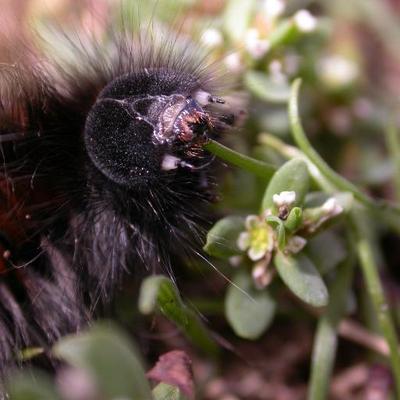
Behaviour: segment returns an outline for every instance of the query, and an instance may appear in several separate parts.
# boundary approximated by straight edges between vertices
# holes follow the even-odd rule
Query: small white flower
[[[227,68],[232,72],[236,73],[240,72],[243,68],[243,64],[240,53],[236,52],[230,54],[225,57],[224,62]]]
[[[214,48],[219,46],[222,45],[223,41],[223,37],[220,31],[214,28],[210,28],[206,30],[205,30],[201,37],[201,41],[203,45],[210,48]]]
[[[236,242],[238,247],[242,251],[246,251],[249,258],[253,261],[257,261],[268,256],[273,251],[274,243],[274,237],[273,230],[266,222],[263,218],[255,215],[248,215],[245,222],[246,231],[240,233]]]
[[[269,49],[270,45],[269,41],[266,39],[260,39],[258,30],[253,28],[248,30],[246,34],[245,43],[246,48],[249,54],[256,60],[262,58],[266,54]]]
[[[317,23],[317,19],[307,10],[303,9],[301,10],[300,10],[295,14],[294,19],[296,25],[301,32],[311,32],[316,29]]]
[[[281,0],[264,0],[264,5],[263,7],[267,16],[271,18],[275,18],[283,14],[284,11],[286,6],[285,1]]]
[[[351,60],[347,58],[337,55],[333,55],[324,58],[320,60],[318,67],[318,71],[322,79],[328,84],[332,86],[343,86],[348,85],[355,81],[359,74],[359,70],[357,64]]]
[[[337,201],[334,197],[332,197],[325,201],[325,202],[321,207],[324,212],[331,217],[333,217],[343,212],[343,208]]]
[[[273,196],[273,201],[274,203],[278,208],[284,206],[290,206],[295,202],[296,198],[296,193],[293,191],[284,191],[276,195],[275,193]]]
[[[297,254],[298,253],[304,248],[307,243],[306,239],[300,236],[292,236],[288,241],[285,250],[293,254]]]

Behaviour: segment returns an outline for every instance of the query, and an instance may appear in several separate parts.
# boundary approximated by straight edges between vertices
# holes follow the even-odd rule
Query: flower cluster
[[[286,254],[296,254],[303,250],[307,243],[305,236],[313,233],[321,227],[324,223],[343,212],[343,208],[334,197],[329,198],[319,207],[301,209],[294,206],[296,201],[296,191],[283,191],[272,196],[274,208],[268,208],[260,215],[250,215],[245,218],[245,230],[240,233],[237,240],[237,247],[253,262],[252,275],[256,287],[263,288],[269,284],[273,276],[273,270],[269,268],[274,252],[281,251]]]

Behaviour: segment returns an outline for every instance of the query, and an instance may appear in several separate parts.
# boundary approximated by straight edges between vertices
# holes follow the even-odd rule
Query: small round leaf
[[[218,221],[207,234],[207,240],[204,249],[209,255],[219,258],[226,259],[235,255],[242,254],[241,250],[237,246],[237,240],[240,233],[245,230],[244,220],[242,217],[234,216],[229,216]]]
[[[240,289],[233,285],[229,286],[225,299],[225,315],[232,328],[239,337],[250,339],[257,339],[262,335],[272,322],[275,312],[276,306],[275,302],[266,290],[256,290],[253,286],[251,278],[249,275],[243,272],[239,272],[236,276],[233,281]]]
[[[92,376],[99,390],[105,400],[120,398],[143,400],[151,399],[151,391],[138,353],[130,341],[123,332],[111,325],[104,324],[98,324],[87,331],[77,335],[73,335],[62,338],[52,349],[55,356],[78,368],[85,370]]]
[[[275,255],[274,261],[278,272],[284,282],[293,293],[306,303],[316,307],[321,307],[327,305],[328,301],[328,290],[317,269],[307,256],[303,254],[299,254],[295,257],[286,255],[280,252]]]
[[[284,163],[273,176],[265,192],[262,203],[262,211],[269,209],[274,209],[275,207],[273,200],[274,194],[278,194],[284,191],[294,191],[296,194],[295,202],[291,205],[296,206],[301,206],[306,195],[309,189],[310,179],[306,163],[300,159],[296,158]]]

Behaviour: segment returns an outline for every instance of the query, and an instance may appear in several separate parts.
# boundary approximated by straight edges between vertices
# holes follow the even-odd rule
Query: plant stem
[[[396,200],[400,202],[400,140],[398,132],[395,125],[392,120],[387,127],[385,131],[385,135],[387,147],[390,154],[391,158],[394,168],[394,183],[396,196]]]
[[[378,318],[380,328],[388,344],[390,351],[390,357],[396,388],[398,398],[400,398],[400,354],[398,348],[398,341],[393,322],[389,312],[389,307],[385,299],[384,293],[378,272],[378,268],[374,259],[373,244],[368,235],[369,228],[363,211],[357,210],[351,211],[351,219],[355,236],[356,248],[359,260],[365,279],[368,291],[371,297],[376,314]],[[381,219],[388,223],[398,230],[400,225],[399,220],[400,212],[399,208],[382,201],[377,202],[367,195],[362,192],[354,185],[332,170],[313,148],[307,138],[301,124],[298,109],[298,96],[301,80],[297,78],[292,85],[291,96],[289,102],[289,117],[291,125],[293,138],[298,146],[309,159],[320,171],[337,189],[351,192],[358,201],[371,210],[379,212]]]
[[[142,283],[140,290],[138,302],[138,308],[141,313],[146,315],[151,314],[159,310],[162,314],[177,326],[182,331],[184,335],[207,354],[212,357],[216,357],[219,353],[219,349],[207,328],[203,324],[196,313],[182,301],[178,289],[172,281],[163,275],[154,275],[145,279]]]
[[[209,140],[204,147],[206,150],[220,158],[230,164],[250,172],[265,179],[270,179],[276,170],[275,166],[252,158],[245,155],[239,153],[213,140]]]
[[[296,147],[287,144],[280,139],[270,134],[264,133],[259,135],[259,142],[264,145],[278,152],[279,154],[288,159],[296,158],[300,158],[304,160],[307,164],[310,175],[314,181],[317,186],[329,193],[333,193],[337,191],[335,186],[330,183],[320,172],[318,168],[314,165],[304,153]]]
[[[353,277],[354,265],[354,258],[351,254],[342,264],[338,269],[337,276],[330,289],[330,301],[325,313],[320,319],[318,325],[312,355],[311,376],[308,396],[308,400],[323,400],[327,398],[330,379],[335,359],[337,346],[337,328],[340,320],[345,312],[346,301]]]
[[[378,213],[384,222],[390,224],[395,230],[400,231],[400,210],[399,206],[390,204],[383,200],[375,200],[360,190],[353,184],[334,171],[320,156],[315,150],[307,138],[300,120],[298,106],[298,100],[299,90],[301,83],[301,79],[297,79],[293,82],[288,109],[293,139],[297,145],[309,159],[332,184],[340,190],[351,192],[358,201],[373,211]]]
[[[351,214],[351,220],[353,227],[355,239],[356,249],[367,287],[370,296],[377,316],[380,328],[386,340],[390,350],[390,358],[397,394],[397,398],[400,398],[400,354],[398,346],[398,341],[393,322],[390,313],[390,309],[384,295],[384,291],[381,283],[373,251],[373,244],[368,236],[370,227],[363,210],[353,210]]]

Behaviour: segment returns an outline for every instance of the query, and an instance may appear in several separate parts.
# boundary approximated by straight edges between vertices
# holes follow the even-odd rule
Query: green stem
[[[358,201],[373,211],[378,213],[381,218],[399,232],[400,230],[400,208],[396,205],[389,204],[383,200],[375,200],[361,191],[353,184],[331,169],[331,168],[320,156],[315,150],[307,138],[300,120],[298,106],[298,100],[299,90],[301,83],[301,79],[297,79],[293,82],[292,86],[288,109],[293,139],[297,145],[309,159],[330,182],[340,190],[351,192]]]
[[[211,334],[198,317],[198,315],[182,301],[178,289],[172,281],[163,275],[153,275],[145,279],[142,283],[140,290],[138,302],[138,308],[141,313],[146,315],[154,313],[158,310],[181,330],[185,336],[206,353],[212,357],[218,356],[219,350]]]
[[[351,214],[351,219],[353,223],[356,240],[356,247],[359,260],[365,279],[368,291],[373,303],[376,314],[378,318],[380,328],[388,344],[390,351],[390,357],[398,398],[400,398],[400,355],[398,347],[398,342],[394,326],[384,294],[373,252],[373,244],[367,235],[369,228],[362,211],[357,210],[353,210]],[[292,134],[297,145],[309,159],[320,171],[330,183],[334,185],[337,189],[351,192],[358,201],[371,210],[379,213],[380,217],[384,222],[391,223],[394,228],[399,229],[399,222],[400,210],[396,207],[388,204],[382,201],[378,203],[361,191],[354,185],[332,170],[313,148],[307,138],[301,124],[298,109],[298,96],[301,80],[298,79],[293,82],[291,96],[289,102],[289,117],[292,130]]]
[[[385,131],[385,135],[387,147],[390,154],[391,158],[394,168],[394,183],[396,195],[396,200],[400,202],[400,139],[395,125],[393,121],[387,126]]]
[[[239,153],[213,140],[209,140],[204,147],[206,150],[220,158],[230,164],[238,167],[254,174],[263,178],[267,179],[271,178],[274,173],[276,169],[273,165],[257,160]]]
[[[298,104],[299,91],[301,83],[301,79],[296,79],[292,85],[292,90],[289,102],[289,116],[293,137],[297,145],[304,153],[319,169],[334,185],[342,190],[352,192],[356,199],[368,207],[375,206],[374,200],[373,200],[367,195],[358,189],[359,188],[331,169],[330,167],[320,156],[314,149],[307,138],[301,123],[299,115]]]
[[[354,256],[349,256],[343,264],[338,269],[337,275],[330,289],[330,301],[325,313],[319,320],[312,354],[311,375],[309,390],[308,395],[308,400],[323,400],[328,397],[329,385],[336,354],[337,344],[337,328],[338,324],[345,313],[346,301],[353,277],[354,265]]]
[[[370,227],[363,211],[359,210],[354,210],[351,214],[351,220],[354,232],[356,245],[356,249],[367,287],[370,296],[377,316],[380,329],[386,340],[390,350],[390,358],[397,394],[397,398],[400,398],[400,356],[398,340],[390,312],[389,306],[385,298],[384,292],[378,272],[378,267],[375,261],[375,256],[373,252],[373,244],[368,236]]]
[[[263,133],[259,135],[259,142],[269,148],[273,149],[285,158],[290,159],[295,158],[299,158],[303,159],[306,163],[308,167],[309,172],[313,180],[317,186],[329,193],[333,193],[337,191],[334,185],[333,185],[323,176],[315,165],[306,157],[302,151],[295,147],[287,144],[280,139],[270,134]]]

